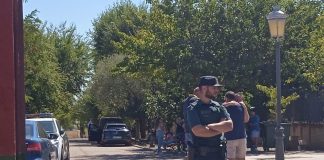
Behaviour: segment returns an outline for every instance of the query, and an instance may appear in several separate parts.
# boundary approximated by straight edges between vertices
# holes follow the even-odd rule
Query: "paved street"
[[[320,151],[288,151],[290,152],[285,152],[285,159],[290,160],[324,160],[324,151],[318,152]],[[275,160],[275,153],[273,150],[272,152],[262,153],[257,155],[249,154],[247,156],[246,160]]]
[[[160,156],[155,155],[153,150],[145,147],[135,145],[135,146],[112,145],[110,146],[99,146],[95,143],[91,144],[85,139],[74,139],[70,140],[70,150],[71,160],[143,160],[162,159],[166,159],[179,160],[183,159],[184,155],[175,153],[167,152]]]
[[[70,139],[70,144],[71,160],[150,160],[154,159],[165,160],[180,160],[184,159],[184,153],[179,153],[168,151],[164,151],[162,155],[158,156],[154,154],[154,149],[147,146],[141,146],[137,145],[131,146],[116,145],[108,146],[99,146],[95,143],[92,144],[87,141],[87,139]],[[324,151],[290,151],[285,153],[285,159],[292,160],[324,160]],[[269,152],[261,152],[257,155],[250,154],[249,151],[245,160],[275,160],[275,155],[274,157],[275,151],[271,151]]]

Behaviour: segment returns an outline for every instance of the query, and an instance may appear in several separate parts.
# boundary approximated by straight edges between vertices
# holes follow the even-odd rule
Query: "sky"
[[[73,24],[76,26],[78,34],[85,35],[88,31],[92,30],[92,23],[94,19],[98,18],[100,14],[109,8],[112,8],[115,3],[122,0],[28,0],[27,2],[23,2],[23,10],[24,16],[30,13],[34,10],[38,11],[37,15],[43,22],[47,21],[47,23],[56,26],[58,26],[66,21],[68,26]],[[141,4],[146,0],[131,0],[134,4],[139,5]]]

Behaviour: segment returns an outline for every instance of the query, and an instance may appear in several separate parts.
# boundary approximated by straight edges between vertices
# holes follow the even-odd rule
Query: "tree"
[[[322,35],[324,31],[323,22],[323,4],[319,1],[288,1],[286,9],[289,16],[287,22],[287,29],[283,47],[284,52],[282,53],[283,57],[283,77],[286,81],[287,85],[285,88],[297,92],[302,96],[308,93],[316,92],[319,90],[319,86],[323,85],[324,81],[323,74],[324,69],[323,65],[324,52],[323,47],[324,49],[323,41],[324,39]]]
[[[92,34],[93,44],[94,48],[96,52],[95,59],[95,63],[102,59],[106,57],[114,54],[118,54],[118,50],[116,50],[114,43],[122,41],[121,40],[120,36],[117,31],[121,32],[125,34],[132,35],[136,34],[138,29],[146,24],[142,22],[146,17],[146,7],[137,7],[132,3],[128,0],[124,0],[119,3],[116,3],[114,7],[104,12],[93,22],[94,30]]]
[[[47,35],[50,38],[54,40],[55,53],[57,57],[59,66],[61,72],[64,76],[66,80],[64,87],[66,90],[74,96],[76,96],[82,92],[82,88],[87,86],[86,84],[91,76],[90,71],[93,69],[92,64],[92,60],[93,56],[92,51],[88,42],[81,36],[76,33],[76,27],[74,26],[67,27],[65,22],[58,27],[50,28]]]
[[[269,99],[269,100],[266,104],[269,110],[271,115],[270,116],[271,119],[274,119],[276,114],[276,110],[277,104],[276,106],[277,98],[277,92],[276,87],[271,86],[269,87],[261,85],[257,84],[259,85],[256,85],[257,89],[263,92]],[[288,105],[292,102],[298,99],[299,97],[299,95],[295,92],[290,95],[286,97],[282,96],[281,99],[281,113],[284,113],[287,105]]]
[[[114,55],[104,59],[97,64],[96,73],[93,79],[93,83],[89,89],[101,114],[100,116],[118,116],[122,117],[130,122],[134,121],[139,124],[141,123],[145,123],[146,117],[144,105],[144,93],[146,86],[145,80],[140,78],[136,78],[130,77],[125,74],[121,73],[115,73],[116,65],[125,57],[121,55]],[[138,134],[140,129],[141,128],[136,128]],[[145,125],[141,124],[142,128]]]
[[[64,24],[58,28],[54,27],[49,27],[38,18],[36,16],[36,11],[33,12],[25,17],[24,22],[25,69],[26,103],[27,113],[53,112],[57,118],[61,120],[63,125],[67,126],[72,124],[71,117],[71,108],[74,104],[77,96],[81,95],[82,89],[86,84],[89,79],[91,67],[91,55],[92,53],[87,42],[75,33],[75,27],[72,26],[68,28]]]
[[[79,125],[79,127],[82,133],[82,128],[88,127],[87,126],[87,124],[91,118],[95,124],[97,122],[95,121],[99,116],[100,112],[97,105],[96,104],[95,98],[89,93],[89,89],[85,91],[82,96],[73,107],[71,111],[73,112],[72,117],[72,119],[76,121]]]
[[[149,85],[145,93],[145,108],[149,117],[159,116],[171,118],[179,113],[181,101],[196,85],[200,75],[214,75],[219,77],[227,90],[242,91],[253,94],[252,104],[259,106],[266,100],[264,94],[260,94],[255,84],[261,84],[272,87],[275,83],[275,69],[274,46],[269,34],[268,22],[265,17],[272,9],[271,8],[276,2],[272,0],[266,2],[257,0],[247,1],[221,1],[217,0],[205,1],[163,1],[151,0],[149,11],[141,10],[136,12],[125,4],[121,4],[103,14],[96,24],[95,37],[105,37],[105,39],[98,39],[94,38],[95,44],[109,44],[114,50],[104,51],[103,46],[97,47],[98,56],[103,56],[103,53],[120,54],[125,56],[117,66],[116,73],[122,73],[132,78],[144,77]],[[290,16],[287,20],[286,34],[283,46],[282,61],[282,77],[284,82],[283,91],[283,97],[295,92],[301,96],[323,84],[322,65],[318,65],[323,57],[323,46],[321,34],[323,30],[321,16],[323,12],[322,4],[318,1],[300,1],[290,0],[279,2]],[[114,15],[118,17],[107,21],[102,18],[108,15]],[[122,23],[128,30],[121,28]],[[102,36],[106,32],[113,33]],[[120,14],[114,14],[117,9]],[[118,15],[128,15],[123,17]]]
[[[31,113],[40,112],[53,112],[57,107],[58,109],[60,103],[65,101],[61,101],[60,96],[63,90],[61,85],[64,81],[63,77],[60,73],[59,67],[57,63],[57,58],[54,53],[55,53],[55,49],[52,42],[45,36],[45,27],[39,19],[35,16],[36,12],[33,12],[25,18],[24,23],[24,40],[25,62],[25,77],[26,107],[27,111]]]

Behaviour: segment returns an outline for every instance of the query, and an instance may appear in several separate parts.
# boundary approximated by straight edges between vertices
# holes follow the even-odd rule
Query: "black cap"
[[[199,78],[201,79],[200,80],[198,85],[201,86],[215,86],[220,87],[223,85],[219,84],[218,79],[214,76],[203,76]]]

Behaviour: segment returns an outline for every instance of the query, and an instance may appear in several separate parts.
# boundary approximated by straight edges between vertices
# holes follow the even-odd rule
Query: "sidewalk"
[[[285,151],[284,155],[286,160],[324,160],[324,151]],[[246,160],[275,160],[275,152],[274,150],[266,152],[260,151],[259,154],[252,154],[249,150],[247,153]],[[185,154],[181,154],[174,152],[165,152],[164,156],[163,157],[169,159],[182,159],[185,157]],[[151,148],[150,149],[149,145],[143,145],[139,146],[137,145],[135,146],[141,147],[152,150],[153,155],[154,153],[155,147]],[[182,157],[184,157],[183,158],[179,158]],[[160,158],[163,159],[162,157]]]
[[[298,160],[324,160],[324,151],[287,151],[284,153],[285,159]],[[246,160],[275,160],[275,151],[272,151],[268,152],[259,152],[261,153],[257,155],[249,153],[249,152],[247,153]]]

